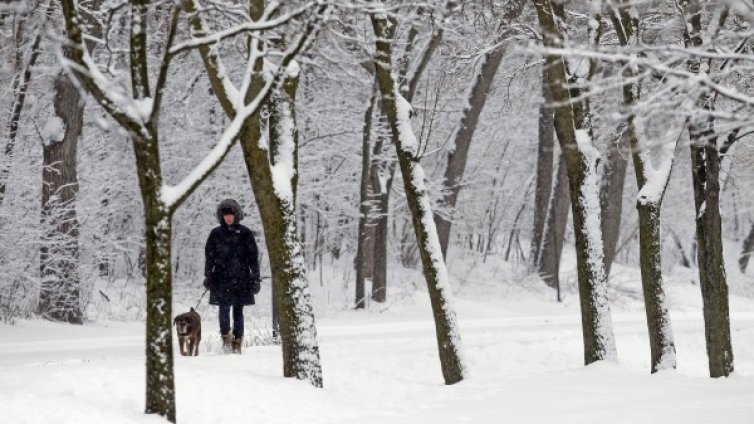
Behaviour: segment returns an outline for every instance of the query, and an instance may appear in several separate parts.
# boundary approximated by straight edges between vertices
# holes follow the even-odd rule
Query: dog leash
[[[205,289],[205,290],[194,308],[194,309],[198,309],[198,307],[201,302],[203,298],[206,294],[209,289]]]

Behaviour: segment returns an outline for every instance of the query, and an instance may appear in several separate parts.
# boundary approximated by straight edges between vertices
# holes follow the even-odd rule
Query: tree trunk
[[[707,113],[691,116],[689,122],[689,134],[691,145],[692,178],[694,190],[696,219],[697,253],[704,312],[706,344],[711,377],[729,376],[734,370],[733,354],[731,344],[728,291],[723,254],[720,208],[720,184],[719,180],[720,164],[714,125],[714,117]],[[679,3],[685,24],[685,43],[688,48],[701,48],[703,44],[701,16],[702,10],[698,0],[687,0]],[[697,106],[706,111],[714,110],[714,99],[704,91],[697,100]],[[691,73],[709,72],[710,64],[704,61],[696,59],[689,62],[688,67]]]
[[[599,182],[596,169],[598,153],[593,144],[593,131],[587,93],[577,88],[567,88],[566,84],[575,83],[568,78],[574,73],[568,71],[566,61],[560,56],[549,54],[545,58],[553,101],[558,105],[555,109],[555,129],[565,161],[569,182],[577,258],[577,271],[581,309],[585,364],[617,357],[608,302],[600,219]],[[541,29],[546,47],[560,48],[566,37],[558,22],[565,22],[565,12],[561,3],[553,3],[548,0],[534,0]],[[590,44],[596,44],[599,38],[599,28],[590,28]],[[596,64],[592,63],[589,70],[589,80],[594,73]],[[601,20],[599,16],[593,16],[589,19]]]
[[[748,235],[745,239],[743,243],[742,250],[739,259],[739,268],[741,273],[745,273],[751,256],[754,251],[754,224],[752,224],[751,228]]]
[[[390,194],[395,171],[395,162],[389,163],[383,162],[382,166],[378,164],[373,165],[372,170],[373,174],[372,181],[372,186],[376,196],[376,208],[373,214],[374,223],[372,293],[372,300],[381,303],[386,302],[387,288],[387,267],[389,219],[388,213],[389,209]],[[383,142],[381,139],[378,143],[381,151]],[[387,168],[383,170],[383,166]]]
[[[558,302],[560,299],[559,268],[570,208],[570,198],[568,188],[568,178],[563,155],[561,154],[557,167],[555,185],[550,196],[546,223],[540,256],[538,260],[538,272],[549,287],[556,288],[558,292]]]
[[[283,376],[307,380],[316,387],[323,387],[316,330],[309,292],[304,253],[299,241],[295,205],[297,165],[296,155],[297,147],[296,127],[293,107],[298,77],[287,70],[288,76],[284,82],[284,91],[271,102],[270,127],[275,126],[275,121],[280,122],[280,128],[275,130],[279,135],[289,130],[294,133],[275,141],[271,130],[269,147],[260,145],[261,127],[259,109],[246,119],[238,137],[240,141],[263,228],[269,257],[280,328],[283,356]],[[226,92],[225,77],[220,57],[207,45],[199,49],[214,92],[227,115],[234,116],[237,112],[232,97]],[[263,77],[263,63],[261,57],[253,64],[254,70],[245,101],[249,102],[258,96],[265,84]],[[250,18],[255,21],[261,19],[264,8],[264,1],[254,0],[250,4]],[[196,35],[207,34],[209,30],[199,16],[195,14],[190,23]],[[278,166],[291,168],[282,170],[292,173],[284,178],[273,178],[273,169]],[[194,3],[188,0],[185,4],[187,12],[192,13],[198,9]],[[261,53],[260,41],[252,38],[251,47]]]
[[[60,132],[56,134],[46,134],[49,138],[43,146],[42,193],[42,220],[44,228],[44,234],[40,251],[41,284],[39,310],[42,315],[53,320],[82,324],[84,307],[81,300],[81,286],[78,273],[79,257],[78,240],[79,232],[75,204],[78,191],[77,167],[76,156],[78,139],[82,133],[84,104],[76,88],[66,75],[60,72],[54,82],[53,117],[48,125],[56,128],[48,128],[48,132]]]
[[[437,340],[442,371],[446,384],[453,384],[462,380],[465,375],[460,335],[452,302],[451,290],[430,205],[430,200],[423,170],[416,155],[416,140],[411,127],[409,112],[410,104],[399,94],[391,73],[392,65],[391,42],[385,35],[389,24],[384,16],[372,15],[371,19],[376,39],[377,60],[384,66],[376,66],[376,73],[386,115],[391,131],[393,142],[396,148],[407,200],[415,231],[434,316]]]
[[[652,169],[652,163],[647,157],[647,149],[639,143],[634,114],[629,114],[623,134],[622,141],[630,147],[639,194],[637,201],[641,275],[650,344],[652,373],[665,369],[674,369],[676,365],[676,352],[663,284],[662,269],[662,257],[661,222],[660,215],[663,198],[668,184],[675,155],[675,147],[662,158],[658,169],[667,169],[666,173]],[[638,44],[639,16],[633,6],[626,2],[622,2],[617,10],[612,8],[611,17],[621,45],[634,47]],[[624,104],[630,111],[640,99],[640,85],[636,82],[625,84],[622,91]],[[616,187],[608,187],[607,191],[621,192],[621,196],[611,200],[609,193],[607,201],[603,205],[603,215],[610,204],[622,204],[623,177],[621,178],[619,191]],[[627,81],[636,81],[634,72],[628,68],[625,72]],[[602,227],[606,229],[605,238],[607,244],[611,241],[608,233],[614,230],[616,240],[618,230]],[[615,254],[615,247],[611,252],[606,244],[606,256]],[[620,146],[616,146],[614,155],[620,155]],[[625,174],[625,164],[621,164],[621,172]],[[606,267],[610,263],[606,260]]]
[[[298,76],[292,76],[285,81],[283,91],[275,95],[272,100],[269,126],[270,132],[270,152],[260,147],[260,127],[258,114],[253,115],[245,127],[241,137],[244,156],[264,230],[276,298],[283,353],[283,375],[308,381],[317,388],[323,386],[316,329],[308,286],[308,280],[303,252],[299,241],[294,199],[297,171],[296,162],[287,156],[295,153],[298,142],[294,111],[295,97],[298,84]],[[293,174],[288,182],[273,178],[272,173],[275,167],[292,166]],[[292,192],[287,196],[286,184]]]
[[[627,161],[623,155],[623,148],[626,143],[622,135],[617,143],[611,143],[608,149],[600,193],[601,212],[605,269],[606,278],[609,278],[610,273],[620,235],[624,187],[627,165]]]
[[[438,233],[443,257],[446,258],[454,210],[462,184],[463,177],[468,159],[468,152],[482,112],[495,76],[507,49],[503,46],[489,50],[484,54],[466,98],[468,99],[468,106],[464,108],[459,126],[454,138],[454,146],[448,154],[448,161],[443,180],[442,198],[440,202],[442,210],[435,212],[434,218]],[[502,33],[497,37],[497,41],[503,41],[507,33],[504,29],[518,18],[522,11],[525,2],[521,0],[507,2],[498,30]]]
[[[360,185],[360,207],[356,261],[355,309],[365,308],[365,280],[371,277],[373,273],[374,244],[373,240],[374,232],[370,231],[371,217],[370,210],[372,206],[370,202],[370,172],[371,158],[370,154],[371,148],[370,137],[371,139],[372,118],[377,96],[373,93],[368,107],[365,113],[364,122],[362,148],[362,169]]]
[[[552,99],[548,86],[544,68],[542,74],[542,103],[539,108],[537,172],[535,194],[535,202],[533,214],[533,224],[529,258],[528,262],[531,273],[540,267],[540,253],[546,221],[548,217],[548,207],[552,191],[554,144],[554,128],[553,124]],[[559,264],[559,254],[557,260]]]

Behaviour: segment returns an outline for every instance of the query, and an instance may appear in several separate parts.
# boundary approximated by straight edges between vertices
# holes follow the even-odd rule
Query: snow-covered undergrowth
[[[667,277],[667,291],[678,352],[678,370],[649,375],[649,349],[638,268],[615,265],[609,286],[619,363],[584,367],[573,252],[566,250],[562,269],[563,303],[554,302],[555,294],[535,277],[523,277],[524,266],[458,253],[448,265],[470,377],[455,386],[443,386],[428,296],[418,271],[400,269],[391,262],[389,302],[383,305],[372,303],[366,311],[349,310],[352,293],[350,258],[328,263],[322,273],[312,272],[310,279],[317,320],[325,389],[317,389],[305,382],[283,378],[280,348],[269,343],[269,286],[265,284],[256,307],[246,308],[248,345],[242,356],[220,356],[215,307],[200,306],[205,332],[199,357],[176,357],[176,382],[178,423],[228,423],[243,422],[278,423],[538,423],[545,422],[586,423],[754,423],[754,297],[749,288],[754,278],[729,271],[731,282],[731,323],[736,372],[730,379],[708,379],[699,288],[695,270],[675,269]],[[0,327],[0,402],[3,407],[1,423],[156,423],[164,420],[142,414],[144,403],[144,322],[109,320],[103,319],[78,326],[23,320]],[[200,289],[177,293],[173,313],[181,312],[199,299]]]

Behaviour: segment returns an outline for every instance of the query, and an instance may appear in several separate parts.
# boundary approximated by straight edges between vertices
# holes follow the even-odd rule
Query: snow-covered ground
[[[479,280],[478,272],[487,276],[494,271],[467,269],[457,263],[451,267],[462,338],[471,377],[455,386],[443,386],[428,298],[421,288],[387,305],[366,311],[331,310],[319,312],[317,320],[325,389],[316,389],[304,382],[282,378],[281,354],[278,346],[248,346],[242,356],[220,355],[214,308],[202,307],[204,334],[200,357],[176,357],[177,414],[179,423],[414,423],[667,423],[754,423],[754,298],[734,293],[731,299],[733,341],[736,372],[730,379],[708,379],[699,287],[689,282],[694,273],[674,272],[669,280],[668,292],[678,355],[678,370],[650,376],[646,328],[636,271],[617,266],[610,290],[619,361],[584,367],[578,304],[573,288],[566,287],[564,303],[552,302],[552,293],[536,281],[505,282]],[[164,420],[143,414],[144,358],[143,322],[100,321],[77,327],[41,321],[20,321],[13,325],[0,325],[0,423],[156,423]],[[249,312],[249,327],[265,327],[264,317]]]

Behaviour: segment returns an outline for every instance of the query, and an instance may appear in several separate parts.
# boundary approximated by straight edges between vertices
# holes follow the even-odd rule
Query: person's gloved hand
[[[260,292],[261,288],[261,283],[258,277],[252,277],[251,284],[251,290],[254,295],[256,295]]]
[[[210,289],[212,285],[212,280],[211,276],[206,276],[203,281],[203,285],[205,288],[206,289]]]

